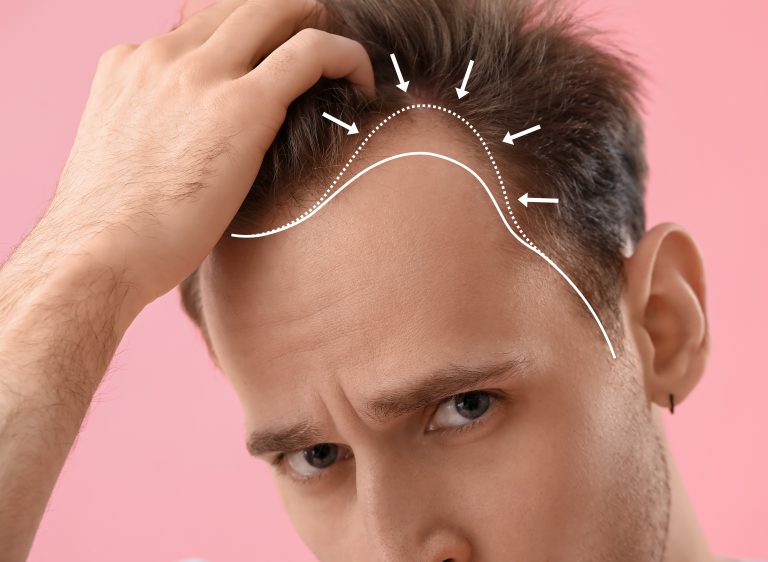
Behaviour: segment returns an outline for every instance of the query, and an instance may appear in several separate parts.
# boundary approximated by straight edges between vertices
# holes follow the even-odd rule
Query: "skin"
[[[52,490],[81,425],[90,402],[126,329],[146,305],[173,288],[194,270],[215,245],[247,194],[265,153],[285,117],[288,105],[322,76],[347,79],[370,96],[375,90],[369,57],[359,43],[312,28],[315,3],[308,0],[225,0],[195,13],[170,32],[151,38],[140,45],[119,44],[101,55],[81,123],[49,210],[0,270],[0,542],[3,562],[24,561]]]
[[[224,239],[201,268],[203,310],[217,363],[230,380],[242,403],[248,433],[262,436],[302,424],[317,428],[304,442],[268,443],[253,453],[273,464],[280,495],[299,534],[319,560],[436,561],[611,561],[712,560],[696,539],[695,524],[686,530],[684,549],[668,546],[670,524],[687,526],[691,520],[670,507],[680,483],[670,471],[656,406],[666,407],[673,391],[679,404],[701,376],[708,343],[700,257],[690,237],[679,226],[663,225],[648,233],[627,262],[628,278],[621,304],[625,338],[614,362],[594,322],[559,274],[510,237],[481,187],[468,173],[440,159],[420,157],[393,161],[363,176],[308,221],[274,236],[251,240]],[[467,163],[493,186],[489,164],[473,157],[460,134],[432,115],[403,118],[377,137],[347,174],[395,153],[419,149],[441,153]],[[315,201],[308,197],[306,207],[278,209],[253,227],[255,233],[287,223]],[[490,400],[475,419],[456,411],[456,395],[471,392]],[[413,410],[387,412],[380,399],[395,396],[400,407],[427,378],[439,388],[422,392]],[[455,387],[456,374],[428,374],[455,365],[477,369]],[[480,366],[512,360],[500,377],[480,378]]]
[[[307,417],[319,427],[312,443],[335,442],[346,447],[345,460],[316,483],[298,483],[282,472],[279,487],[298,532],[322,560],[658,560],[666,544],[667,560],[676,562],[712,560],[663,440],[657,411],[673,392],[680,405],[703,373],[708,343],[701,259],[689,235],[672,224],[650,230],[626,262],[627,278],[621,304],[626,339],[620,362],[612,362],[594,324],[553,272],[513,245],[476,185],[443,162],[398,163],[367,178],[300,228],[260,241],[224,240],[203,266],[204,301],[217,359],[241,398],[249,430],[260,432]],[[0,540],[3,562],[25,560],[52,490],[94,394],[126,329],[145,306],[180,283],[211,253],[246,194],[291,102],[322,76],[347,79],[372,95],[374,74],[361,44],[311,29],[313,2],[298,0],[225,0],[186,17],[178,28],[138,45],[119,45],[102,54],[71,153],[48,211],[0,270]],[[390,399],[430,370],[453,364],[477,365],[501,360],[516,371],[450,392],[493,391],[499,399],[472,430],[450,433],[441,426],[457,417],[423,396],[416,410],[381,420],[365,415],[372,400],[383,414],[382,392]],[[394,139],[381,135],[378,150],[437,149],[469,162],[467,147],[438,134],[418,136],[405,128]],[[445,371],[438,378],[447,391]]]

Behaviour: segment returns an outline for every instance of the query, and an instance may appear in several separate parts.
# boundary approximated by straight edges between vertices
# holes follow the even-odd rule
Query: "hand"
[[[119,271],[129,286],[137,288],[145,304],[170,290],[194,270],[215,245],[241,205],[268,149],[285,117],[288,105],[322,76],[347,79],[372,95],[374,86],[372,65],[363,47],[355,41],[308,27],[320,6],[311,0],[223,0],[196,13],[170,32],[137,45],[116,45],[101,56],[72,150],[65,165],[53,203],[34,234],[61,252],[88,256]]]

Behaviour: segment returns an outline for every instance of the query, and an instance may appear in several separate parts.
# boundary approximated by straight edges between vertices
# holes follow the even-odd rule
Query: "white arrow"
[[[401,82],[396,86],[406,93],[409,85],[409,81],[404,81],[404,79],[396,58],[395,54],[391,53],[390,57],[394,66],[399,82]]]
[[[348,130],[348,135],[357,134],[359,131],[355,123],[354,122],[350,125],[334,117],[329,114],[324,112],[321,116],[344,128]]]
[[[520,132],[516,133],[513,135],[508,132],[502,142],[514,145],[513,140],[533,132],[541,129],[540,125],[536,125]]]
[[[559,198],[541,198],[529,197],[527,192],[518,199],[525,207],[528,207],[528,203],[546,203],[559,204]]]
[[[469,93],[466,89],[467,83],[475,61],[470,59],[461,87],[456,89],[457,94],[459,99],[463,98],[465,96]]]

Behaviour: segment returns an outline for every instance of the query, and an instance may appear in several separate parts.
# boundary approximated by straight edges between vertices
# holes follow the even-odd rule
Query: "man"
[[[168,34],[103,54],[75,143],[50,209],[0,272],[0,541],[3,561],[24,560],[49,495],[99,382],[124,332],[143,307],[181,282],[185,308],[200,326],[214,360],[231,381],[246,413],[249,451],[274,465],[279,489],[298,533],[321,561],[713,561],[666,445],[659,411],[679,407],[703,374],[709,345],[702,262],[695,244],[683,228],[665,223],[645,232],[642,197],[645,169],[635,67],[624,58],[596,46],[592,35],[566,14],[522,2],[362,1],[316,5],[309,0],[224,0],[195,14]],[[526,207],[516,201],[525,193],[559,200],[557,206]],[[503,144],[507,127],[522,135]],[[348,135],[355,120],[363,134]]]

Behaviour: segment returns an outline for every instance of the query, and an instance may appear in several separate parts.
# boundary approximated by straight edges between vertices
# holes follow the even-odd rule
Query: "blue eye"
[[[475,391],[457,395],[454,399],[456,410],[459,414],[469,419],[475,419],[481,416],[489,409],[491,401],[491,397],[488,393],[480,391]]]
[[[304,449],[302,452],[304,459],[309,465],[315,468],[326,468],[334,463],[338,457],[338,445],[331,443],[321,443],[308,449]]]
[[[452,396],[440,404],[429,423],[428,430],[436,430],[446,428],[456,428],[472,424],[487,412],[496,398],[494,394],[487,391],[473,391]]]
[[[308,448],[282,454],[276,460],[275,464],[284,468],[293,479],[300,481],[309,481],[317,478],[341,461],[352,457],[351,450],[341,445],[330,443],[320,443]]]

